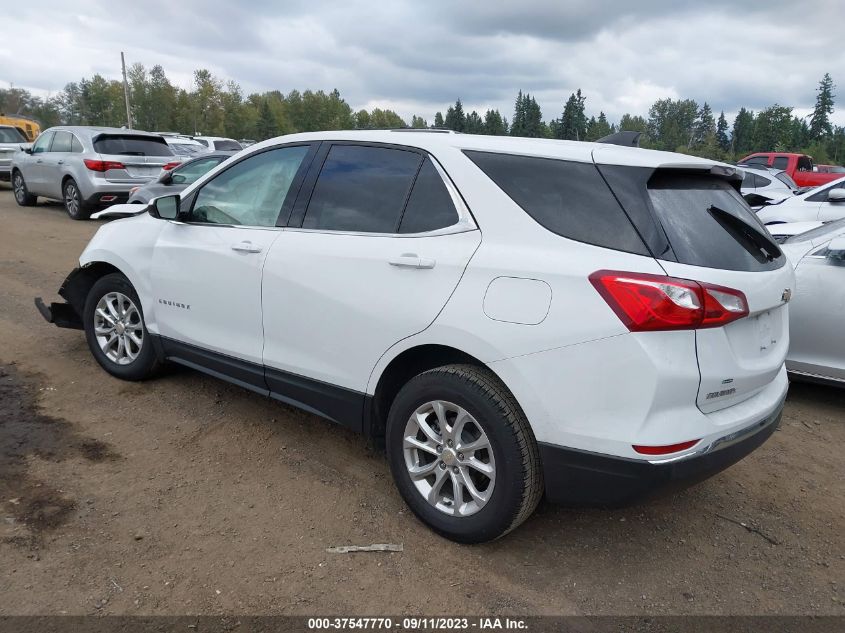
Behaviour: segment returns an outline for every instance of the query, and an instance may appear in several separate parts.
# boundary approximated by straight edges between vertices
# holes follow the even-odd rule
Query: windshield
[[[155,136],[127,135],[104,135],[97,136],[93,143],[94,150],[100,154],[115,155],[144,156],[172,156],[173,154],[163,138]]]
[[[27,143],[28,141],[15,127],[0,127],[0,143]]]
[[[217,140],[214,142],[216,150],[221,151],[239,151],[244,148],[236,141],[235,140],[223,140]]]
[[[836,221],[825,224],[821,226],[788,238],[784,243],[797,243],[815,240],[826,236],[830,234],[832,238],[832,235],[845,229],[845,219],[841,219]]]
[[[795,190],[799,188],[797,184],[786,172],[780,172],[773,175],[782,182],[790,188],[790,189]]]

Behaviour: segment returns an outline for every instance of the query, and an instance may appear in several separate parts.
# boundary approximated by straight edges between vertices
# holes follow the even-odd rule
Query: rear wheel
[[[12,178],[12,184],[15,200],[19,206],[34,206],[37,201],[37,197],[29,193],[29,192],[22,174],[18,171],[14,171]]]
[[[151,377],[158,370],[159,362],[145,326],[140,301],[131,283],[121,273],[113,273],[103,277],[96,282],[89,292],[83,312],[84,328],[89,347],[96,360],[108,373],[125,380],[141,380]]]
[[[542,476],[537,445],[527,420],[515,399],[502,382],[491,371],[472,365],[449,365],[425,372],[413,378],[400,390],[390,409],[386,439],[388,460],[400,494],[418,518],[443,536],[462,543],[477,543],[499,538],[522,523],[535,509],[542,495]]]
[[[64,205],[67,213],[73,220],[82,220],[86,219],[90,216],[91,210],[89,206],[85,203],[79,190],[78,186],[73,179],[69,179],[64,183],[63,190],[63,195]]]

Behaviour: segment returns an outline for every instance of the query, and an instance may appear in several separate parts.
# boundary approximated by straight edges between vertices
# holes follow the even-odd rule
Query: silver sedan
[[[845,338],[842,334],[842,326],[845,315],[845,219],[829,223],[787,239],[781,247],[795,268],[796,290],[790,304],[790,345],[786,363],[787,369],[793,379],[821,381],[845,387]]]

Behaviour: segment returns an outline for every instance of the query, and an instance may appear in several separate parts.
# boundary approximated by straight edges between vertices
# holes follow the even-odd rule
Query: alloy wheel
[[[75,217],[78,213],[80,208],[79,193],[76,185],[72,182],[68,182],[65,187],[65,194],[64,199],[66,208],[69,214]]]
[[[140,312],[131,299],[127,296],[119,292],[110,292],[103,296],[98,303],[94,313],[94,333],[101,350],[108,359],[119,365],[127,365],[131,363],[138,357],[144,342],[144,332]]]
[[[18,173],[16,173],[13,182],[13,188],[14,194],[16,199],[19,204],[23,204],[26,198],[26,194],[25,185],[22,176]]]
[[[496,472],[495,461],[489,438],[477,420],[463,408],[447,401],[435,400],[422,405],[412,414],[406,425],[403,442],[404,462],[415,488],[429,504],[448,515],[464,517],[474,514],[483,508],[490,499],[494,490]]]

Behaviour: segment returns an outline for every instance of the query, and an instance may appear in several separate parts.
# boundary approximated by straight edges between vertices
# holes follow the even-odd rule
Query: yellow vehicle
[[[27,138],[29,142],[33,142],[41,132],[41,125],[34,119],[27,116],[18,114],[10,115],[0,112],[0,125],[9,125],[19,128]]]

